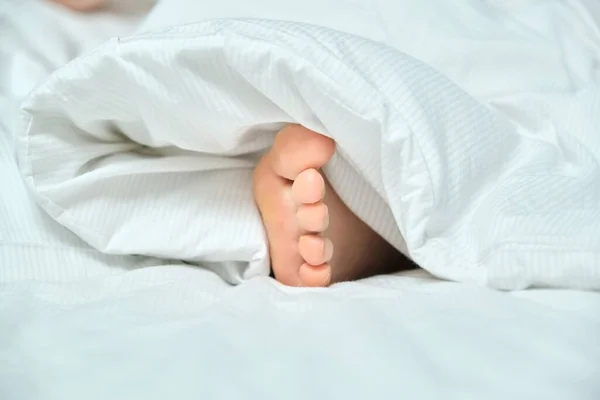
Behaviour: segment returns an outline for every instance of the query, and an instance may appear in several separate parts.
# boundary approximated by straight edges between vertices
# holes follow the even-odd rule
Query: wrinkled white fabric
[[[2,0],[0,4],[0,270],[0,282],[19,280],[65,280],[116,273],[125,270],[164,263],[165,261],[127,255],[109,255],[94,251],[78,237],[54,221],[37,205],[27,189],[16,165],[15,145],[17,133],[16,128],[20,104],[28,93],[47,78],[49,74],[74,58],[106,41],[111,36],[130,34],[135,30],[146,12],[128,8],[126,12],[108,12],[85,15],[68,12],[53,2],[32,0]]]
[[[94,247],[108,254],[138,254],[205,263],[233,283],[268,272],[268,257],[262,225],[252,200],[250,181],[255,156],[268,148],[276,131],[287,123],[299,123],[335,139],[339,152],[325,171],[337,192],[358,215],[395,246],[438,277],[514,290],[534,285],[600,289],[600,150],[597,67],[600,57],[597,26],[580,2],[453,4],[438,0],[391,2],[280,2],[265,0],[245,6],[230,0],[208,7],[202,2],[175,0],[161,2],[136,35],[113,40],[55,73],[25,101],[19,140],[20,167],[37,200],[51,216]]]
[[[135,28],[138,16],[128,13],[72,14],[48,2],[33,0],[4,1],[0,3],[0,251],[0,400],[157,399],[308,399],[406,398],[421,399],[598,399],[600,308],[599,293],[570,290],[532,290],[503,293],[467,284],[441,282],[421,272],[402,276],[385,276],[319,290],[285,288],[268,278],[257,278],[232,287],[207,270],[151,257],[106,254],[91,248],[41,210],[30,199],[15,165],[12,127],[22,97],[52,71],[109,36],[126,35]],[[152,14],[145,25],[149,29],[168,23],[169,3],[164,0],[160,13]],[[529,8],[528,19],[542,25],[544,12],[560,3],[540,2],[537,12]],[[322,20],[342,31],[352,29],[352,24],[336,21],[323,1],[322,10],[330,15]],[[200,3],[206,15],[226,4],[196,2],[187,4],[189,10]],[[457,67],[456,74],[473,77],[469,92],[480,87],[474,71]],[[171,243],[178,239],[197,246],[184,233],[168,238]],[[568,8],[553,16],[565,16],[561,30],[568,29]],[[483,78],[483,82],[501,89],[504,83]],[[64,160],[46,166],[51,174]],[[486,62],[486,57],[472,57],[468,62]],[[165,218],[154,212],[140,218]],[[371,13],[366,5],[362,10],[366,21]],[[186,223],[200,225],[190,214]],[[129,236],[122,245],[141,239]],[[479,96],[501,94],[478,92]]]
[[[266,278],[256,278],[233,288],[224,287],[222,280],[198,268],[172,267],[142,269],[117,276],[83,280],[75,284],[23,282],[0,286],[2,302],[0,317],[4,328],[0,332],[0,396],[8,400],[145,399],[156,400],[171,396],[178,399],[294,399],[320,398],[344,400],[370,398],[461,399],[597,399],[600,351],[597,342],[600,329],[598,294],[582,292],[533,290],[514,295],[457,283],[441,282],[421,277],[389,277],[339,285],[329,290],[308,291],[281,287]]]

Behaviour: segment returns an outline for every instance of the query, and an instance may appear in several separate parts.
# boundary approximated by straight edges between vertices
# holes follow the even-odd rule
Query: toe
[[[310,287],[324,287],[329,285],[331,281],[331,266],[327,263],[316,266],[311,265],[304,263],[299,270],[299,277],[301,281],[303,286]]]
[[[296,204],[313,204],[323,200],[325,193],[325,182],[323,176],[315,169],[311,168],[301,172],[296,178],[292,186],[292,196]]]
[[[295,180],[298,175],[303,171],[312,168],[319,169],[325,165],[331,158],[335,150],[335,144],[333,140],[299,125],[290,125],[278,133],[275,139],[270,155],[272,167],[277,174],[289,180]]]
[[[299,238],[298,247],[298,251],[305,262],[313,266],[317,266],[330,261],[333,255],[333,243],[327,238],[316,235],[304,235]]]
[[[301,229],[307,232],[319,233],[324,231],[328,228],[329,222],[329,217],[328,208],[326,204],[322,202],[319,202],[314,204],[306,204],[298,206],[297,217],[298,223]]]

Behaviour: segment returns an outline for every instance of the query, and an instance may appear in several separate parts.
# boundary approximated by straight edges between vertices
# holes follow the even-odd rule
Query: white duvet
[[[336,139],[339,154],[326,171],[331,183],[348,205],[379,233],[429,271],[440,277],[513,290],[535,285],[600,289],[600,147],[597,74],[600,57],[599,33],[591,28],[574,31],[563,19],[583,18],[586,9],[575,3],[545,5],[551,27],[525,25],[527,11],[500,23],[489,16],[503,17],[497,7],[466,8],[437,1],[364,3],[343,1],[323,9],[321,2],[263,1],[239,10],[239,1],[225,0],[207,10],[203,2],[173,0],[161,3],[137,35],[114,39],[55,73],[25,101],[19,136],[19,164],[39,204],[56,220],[97,249],[110,254],[139,254],[214,264],[215,269],[233,283],[268,273],[268,260],[263,229],[251,197],[250,178],[256,155],[268,148],[276,131],[287,123],[299,123]],[[492,85],[474,81],[484,73]],[[464,66],[474,52],[479,60]],[[554,31],[564,27],[558,42]]]
[[[5,3],[2,51],[6,75],[2,76],[3,166],[0,290],[0,387],[1,399],[142,398],[396,398],[598,398],[600,370],[600,300],[596,293],[578,290],[600,288],[599,87],[600,35],[595,2],[474,2],[413,1],[257,2],[221,1],[217,4],[179,0],[160,1],[134,36],[135,17],[68,15],[42,4]],[[344,284],[325,290],[286,289],[268,278],[268,257],[263,230],[250,193],[252,164],[284,123],[297,122],[336,139],[339,152],[325,171],[340,196],[372,227],[434,275],[463,283],[440,282],[423,273]],[[111,20],[108,36],[120,35],[46,77],[48,72],[77,54],[60,54],[75,43],[68,36],[94,33],[84,48],[104,37],[97,28]],[[25,34],[58,17],[81,24],[58,24],[46,33],[65,47],[37,49]],[[481,286],[505,289],[550,286],[574,289],[501,293]],[[41,82],[23,104],[16,130],[10,128],[22,95]],[[19,179],[10,148],[14,143],[28,195]]]

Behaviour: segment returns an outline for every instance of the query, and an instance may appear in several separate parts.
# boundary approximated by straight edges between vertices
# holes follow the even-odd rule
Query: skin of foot
[[[91,11],[100,8],[105,2],[105,0],[52,0],[63,5],[71,9],[78,11]]]
[[[351,212],[331,187],[320,170],[333,156],[335,149],[334,140],[298,125],[290,125],[278,133],[271,149],[259,162],[255,168],[253,185],[254,197],[262,217],[268,239],[271,264],[275,279],[288,286],[323,287],[338,282],[358,279],[380,274],[396,271],[407,264],[406,258]]]

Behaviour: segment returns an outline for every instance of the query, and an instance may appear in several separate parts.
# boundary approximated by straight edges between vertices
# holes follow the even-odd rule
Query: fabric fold
[[[261,221],[252,200],[251,175],[254,162],[269,146],[276,132],[287,123],[299,123],[336,140],[339,151],[325,171],[330,182],[350,208],[397,248],[437,277],[512,290],[534,285],[600,289],[600,141],[593,137],[596,117],[589,105],[598,98],[598,91],[590,87],[587,97],[564,97],[556,101],[546,96],[538,105],[548,107],[562,104],[567,114],[547,119],[547,126],[534,131],[472,96],[436,69],[390,45],[334,29],[306,23],[250,19],[221,19],[151,30],[132,37],[115,39],[56,72],[25,101],[19,147],[19,166],[38,202],[50,215],[95,248],[110,254],[138,254],[177,259],[207,265],[233,284],[268,272],[268,253]]]

